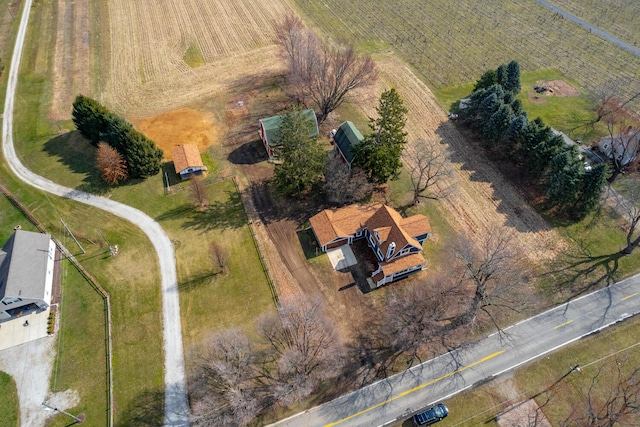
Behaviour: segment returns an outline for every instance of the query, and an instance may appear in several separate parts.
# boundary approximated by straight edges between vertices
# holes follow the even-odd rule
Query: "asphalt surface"
[[[539,4],[559,14],[565,18],[587,29],[591,32],[594,33],[608,41],[630,52],[637,56],[640,56],[640,49],[627,43],[596,27],[560,8],[551,4],[544,0],[536,0]]]
[[[640,274],[572,301],[504,329],[506,335],[493,334],[471,346],[445,354],[399,374],[356,391],[272,425],[281,427],[324,426],[379,426],[406,419],[421,409],[439,402],[479,383],[514,369],[526,363],[639,313],[640,309]],[[457,409],[449,407],[452,412]]]
[[[32,0],[26,0],[22,16],[10,67],[5,103],[2,133],[2,148],[5,159],[13,173],[20,179],[36,188],[58,196],[78,201],[101,209],[128,220],[143,230],[151,242],[158,255],[162,278],[163,326],[163,334],[165,358],[165,426],[189,426],[189,408],[186,390],[178,292],[175,255],[171,241],[158,223],[138,209],[104,198],[59,185],[32,172],[23,165],[16,154],[13,142],[13,113],[19,66]]]

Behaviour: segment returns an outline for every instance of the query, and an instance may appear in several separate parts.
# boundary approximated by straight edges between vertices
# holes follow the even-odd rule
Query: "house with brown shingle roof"
[[[180,175],[181,179],[187,179],[192,175],[202,174],[202,172],[207,170],[203,163],[197,146],[192,144],[182,144],[177,146],[173,149],[172,154],[173,160],[176,173]]]
[[[422,270],[425,260],[421,253],[423,243],[431,233],[430,221],[423,215],[415,215],[404,219],[401,214],[391,207],[380,203],[370,205],[362,206],[352,205],[338,209],[330,209],[324,210],[311,218],[310,223],[320,247],[324,251],[347,244],[359,239],[366,239],[369,246],[373,251],[378,261],[378,269],[371,274],[374,285],[378,287]]]

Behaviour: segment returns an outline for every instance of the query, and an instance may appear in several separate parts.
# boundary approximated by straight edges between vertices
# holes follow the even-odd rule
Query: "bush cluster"
[[[143,179],[155,175],[160,171],[163,152],[154,142],[143,134],[134,129],[132,125],[123,118],[112,112],[95,100],[78,94],[73,105],[72,118],[77,130],[96,147],[102,141],[106,143],[121,154],[126,162],[129,177]]]

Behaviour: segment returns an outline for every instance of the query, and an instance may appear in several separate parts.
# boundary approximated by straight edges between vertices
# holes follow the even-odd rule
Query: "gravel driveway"
[[[38,189],[96,207],[128,220],[143,230],[150,240],[158,255],[162,279],[163,322],[165,361],[165,424],[171,426],[189,426],[189,409],[185,381],[184,365],[175,256],[170,240],[159,224],[142,212],[129,206],[104,198],[61,186],[28,170],[17,157],[13,143],[12,119],[19,66],[32,0],[26,0],[25,3],[10,67],[5,103],[2,133],[2,146],[4,157],[13,173],[22,180]],[[21,416],[23,423],[35,413],[42,411],[42,402],[38,402],[48,389],[48,375],[43,375],[44,383],[39,380],[37,388],[22,376],[14,377],[19,387],[29,391],[20,394]],[[45,359],[51,360],[53,353],[42,346],[42,357],[36,365],[41,364],[46,365]],[[51,370],[50,361],[47,367],[42,367],[44,373]],[[40,425],[29,423],[30,427]]]

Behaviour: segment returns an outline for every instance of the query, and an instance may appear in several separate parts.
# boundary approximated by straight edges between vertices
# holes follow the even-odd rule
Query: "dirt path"
[[[353,325],[360,324],[370,312],[370,303],[365,295],[355,286],[346,288],[353,279],[347,274],[339,273],[327,268],[326,277],[317,277],[303,253],[297,232],[302,224],[315,212],[288,212],[272,200],[263,184],[265,180],[271,178],[273,169],[271,165],[265,167],[266,153],[260,144],[246,143],[240,146],[231,147],[236,153],[236,161],[242,175],[246,181],[243,185],[243,199],[250,220],[256,232],[263,254],[268,260],[280,299],[307,297],[316,294],[321,295],[330,314],[340,326],[343,337],[347,338],[353,333]]]
[[[438,104],[428,87],[417,78],[410,69],[397,58],[389,56],[376,62],[381,75],[375,90],[357,96],[366,102],[358,102],[366,115],[375,116],[374,107],[377,101],[371,102],[371,94],[379,94],[389,86],[394,86],[402,95],[409,110],[406,128],[409,134],[409,143],[423,138],[448,155],[451,161],[451,176],[440,184],[441,188],[449,189],[447,197],[441,200],[450,214],[450,223],[459,230],[468,232],[480,239],[496,230],[512,234],[520,252],[533,261],[553,258],[564,246],[563,240],[525,201],[518,192],[483,154],[472,147],[449,120],[446,113]]]

